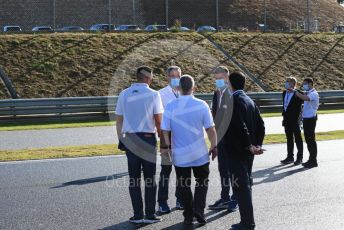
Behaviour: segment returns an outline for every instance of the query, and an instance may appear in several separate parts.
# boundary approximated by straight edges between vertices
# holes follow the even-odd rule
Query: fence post
[[[133,24],[137,25],[136,24],[136,4],[135,0],[132,0],[132,4],[133,10],[132,8],[133,12]]]
[[[53,0],[53,29],[56,29],[56,0]]]
[[[216,7],[216,29],[219,30],[219,0],[215,0],[216,2],[215,1]]]
[[[310,16],[311,12],[309,11],[311,11],[310,6],[310,0],[307,0],[307,27],[306,32],[309,33],[311,32],[310,23]]]
[[[267,24],[266,26],[267,22],[267,13],[266,4],[266,0],[264,0],[264,32],[266,32],[266,30]]]
[[[165,0],[165,7],[166,13],[165,11],[166,19],[166,31],[169,27],[169,0]]]
[[[111,30],[112,18],[112,13],[111,6],[112,8],[111,0],[108,0],[108,25],[109,23],[108,32],[112,31]]]

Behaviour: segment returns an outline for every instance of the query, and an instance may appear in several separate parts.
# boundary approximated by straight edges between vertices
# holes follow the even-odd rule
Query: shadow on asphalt
[[[115,180],[123,177],[128,176],[128,172],[123,172],[125,173],[120,173],[111,175],[98,177],[83,179],[72,181],[67,182],[57,186],[51,187],[51,189],[59,188],[76,185],[83,185],[100,182],[107,181]]]
[[[302,167],[287,171],[279,173],[279,171],[290,169],[296,167],[298,167],[292,164],[287,166],[285,165],[279,165],[275,166],[265,169],[253,172],[252,175],[253,179],[265,178],[263,180],[258,182],[254,182],[253,185],[257,185],[265,183],[269,183],[284,179],[286,177],[301,172],[306,171],[307,169]]]
[[[129,230],[134,229],[140,229],[140,228],[148,226],[147,224],[140,225],[136,225],[132,224],[127,221],[126,221],[101,229],[102,230],[108,230],[127,229]],[[180,230],[197,229],[202,227],[206,225],[198,224],[196,223],[191,226],[187,226],[182,223],[184,222],[180,222],[173,225],[166,227],[160,229],[165,230],[174,230],[176,229]],[[209,223],[213,221],[215,221],[229,214],[229,212],[220,210],[213,210],[206,213],[205,214],[206,217],[212,216],[209,218],[207,218],[207,223]],[[153,228],[154,224],[152,224]]]
[[[124,222],[123,222],[101,229],[99,230],[114,230],[121,229],[130,230],[139,229],[145,226],[148,226],[146,225],[136,225],[132,224],[127,221]]]

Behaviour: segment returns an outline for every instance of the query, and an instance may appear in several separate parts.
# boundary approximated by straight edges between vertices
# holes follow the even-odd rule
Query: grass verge
[[[0,161],[32,160],[42,159],[65,158],[97,156],[116,155],[123,154],[123,152],[119,150],[117,144],[108,144],[106,145],[95,145],[81,146],[63,147],[59,147],[36,149],[30,149],[10,151],[0,151]],[[319,141],[340,139],[344,139],[344,130],[338,130],[340,131],[323,132],[317,133],[317,140]],[[285,134],[274,134],[272,135],[267,135],[265,139],[264,144],[286,143]]]
[[[344,109],[339,109],[337,110],[320,110],[316,113],[321,114],[329,114],[344,113]],[[274,112],[270,113],[262,113],[262,117],[264,118],[273,117],[277,117],[281,116],[281,112]]]
[[[100,120],[78,121],[66,121],[44,122],[34,122],[18,123],[14,123],[1,125],[0,130],[1,131],[13,131],[34,130],[51,129],[72,128],[91,127],[104,126],[108,126],[115,125],[115,121],[110,121],[103,119],[105,120]]]
[[[0,127],[0,131],[12,131],[35,130],[49,129],[72,128],[91,127],[106,126],[110,126],[115,125],[115,121],[110,121],[103,119],[105,120],[100,120],[78,121],[72,121],[38,122],[16,123],[6,124],[2,124]],[[344,109],[339,109],[341,110],[322,110],[318,111],[318,114],[327,114],[344,113]],[[277,112],[273,113],[262,113],[262,117],[266,118],[271,117],[276,117],[281,116],[281,112]]]

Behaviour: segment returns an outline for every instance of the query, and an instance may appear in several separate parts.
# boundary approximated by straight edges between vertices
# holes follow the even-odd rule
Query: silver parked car
[[[214,27],[210,26],[201,26],[197,28],[197,32],[215,32],[216,30]]]
[[[65,27],[58,29],[55,31],[66,32],[81,31],[85,30],[81,27],[79,26],[65,26]]]
[[[164,31],[168,30],[166,26],[167,25],[149,25],[144,29],[147,31]]]
[[[170,30],[185,31],[190,31],[190,29],[184,26],[178,27],[174,26],[168,29]]]
[[[112,24],[96,24],[90,27],[91,32],[92,31],[111,31],[115,30],[115,26]]]
[[[20,26],[4,26],[3,31],[6,32],[21,32],[22,30]]]
[[[53,30],[51,26],[37,26],[33,28],[32,31],[35,32],[53,32]]]
[[[116,30],[121,31],[138,31],[140,30],[139,26],[135,25],[122,25],[118,26]]]

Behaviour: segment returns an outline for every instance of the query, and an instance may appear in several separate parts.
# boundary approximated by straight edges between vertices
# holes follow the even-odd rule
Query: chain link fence
[[[23,31],[29,31],[36,26],[51,26],[54,30],[66,26],[78,26],[88,29],[95,24],[112,24],[116,26],[124,24],[136,24],[142,29],[151,24],[158,24],[167,25],[167,28],[184,26],[196,30],[201,26],[211,26],[218,30],[243,31],[304,31],[308,32],[321,31],[331,31],[335,25],[338,25],[344,21],[344,8],[334,1],[316,0],[288,0],[284,1],[274,0],[254,0],[250,1],[238,0],[92,0],[0,0],[0,26],[16,25],[21,27]]]

